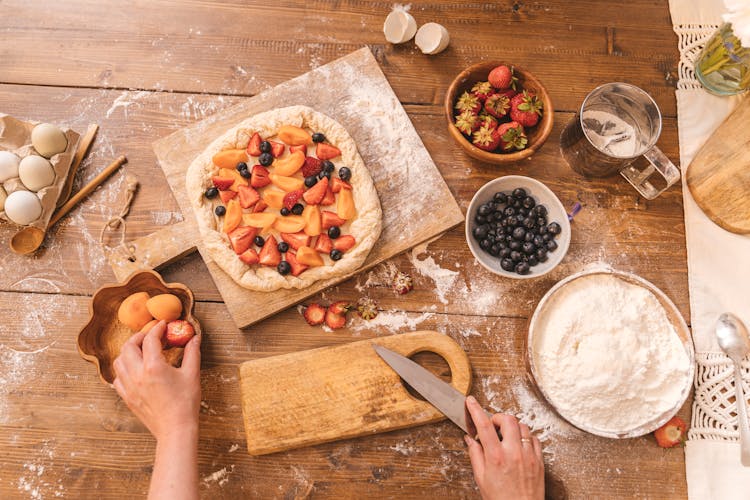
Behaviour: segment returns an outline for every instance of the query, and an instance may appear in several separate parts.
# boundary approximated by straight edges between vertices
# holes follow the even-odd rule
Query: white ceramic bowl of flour
[[[527,348],[528,363],[535,382],[546,399],[564,419],[580,429],[600,436],[612,438],[628,438],[644,435],[657,429],[677,413],[687,398],[691,388],[694,374],[694,350],[690,333],[679,311],[667,296],[652,284],[632,274],[606,269],[578,273],[559,282],[542,298],[530,321]]]

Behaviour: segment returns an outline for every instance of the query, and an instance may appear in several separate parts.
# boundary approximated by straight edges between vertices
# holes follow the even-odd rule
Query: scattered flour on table
[[[61,497],[65,496],[62,476],[55,483],[45,480],[44,475],[45,471],[52,465],[55,457],[55,446],[53,440],[46,440],[42,442],[42,446],[32,459],[23,464],[24,474],[17,479],[17,489],[25,496],[32,499],[40,499],[54,497]]]
[[[222,487],[229,481],[229,477],[234,471],[235,467],[234,463],[228,467],[224,467],[202,478],[201,481],[204,485],[208,486],[212,483],[218,483],[219,486]]]
[[[366,321],[359,318],[353,319],[350,327],[352,331],[357,332],[364,331],[370,331],[374,329],[384,329],[391,333],[403,333],[416,330],[418,325],[434,317],[435,313],[427,312],[415,315],[403,311],[391,310],[386,311],[381,311],[375,318]]]
[[[459,276],[459,272],[443,268],[437,264],[432,256],[428,256],[420,261],[418,255],[426,253],[427,248],[427,244],[423,244],[414,248],[409,255],[409,260],[415,268],[420,274],[433,280],[435,284],[438,300],[444,304],[449,304],[446,295],[453,287]]]

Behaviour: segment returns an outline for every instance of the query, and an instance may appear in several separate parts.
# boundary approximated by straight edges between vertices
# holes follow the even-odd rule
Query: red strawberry
[[[464,92],[458,99],[454,106],[454,107],[459,113],[468,112],[475,114],[479,112],[482,107],[482,103],[478,97],[468,92]]]
[[[337,193],[343,189],[347,189],[351,190],[352,186],[348,183],[344,181],[337,177],[333,177],[331,180],[331,190],[333,193]]]
[[[493,130],[497,128],[499,124],[498,120],[496,118],[485,112],[478,114],[480,121],[478,129],[479,128],[486,126]]]
[[[519,93],[514,89],[510,88],[510,89],[501,90],[496,92],[497,95],[502,95],[510,99]]]
[[[306,234],[302,231],[295,233],[279,233],[282,240],[289,244],[292,249],[297,250],[302,246],[309,246],[310,241],[311,237]]]
[[[346,301],[338,301],[328,306],[328,311],[330,311],[334,314],[341,315],[345,315],[353,307],[351,303]]]
[[[497,118],[501,118],[505,117],[510,109],[510,99],[502,94],[494,94],[486,99],[484,106],[484,110],[489,114]]]
[[[273,235],[269,235],[259,254],[259,262],[263,265],[272,267],[276,267],[281,261],[281,256],[277,246],[277,242]]]
[[[655,437],[659,446],[666,448],[673,447],[682,444],[686,438],[687,425],[683,420],[676,416],[675,416],[665,424],[654,432]]]
[[[290,153],[293,153],[297,151],[301,151],[305,156],[307,153],[307,145],[305,144],[301,144],[303,145],[291,146],[289,148]]]
[[[332,241],[329,236],[325,233],[321,233],[318,237],[313,249],[316,251],[326,255],[330,254],[333,247]]]
[[[412,279],[409,275],[402,272],[399,270],[393,278],[392,283],[392,287],[395,292],[400,295],[406,294],[413,289],[413,283]]]
[[[274,158],[278,158],[279,157],[283,154],[286,147],[285,144],[273,141],[269,141],[271,145],[271,153]]]
[[[259,229],[247,226],[242,226],[231,231],[228,235],[232,247],[236,254],[240,255],[250,248],[256,235],[258,234]]]
[[[290,210],[291,210],[294,205],[303,197],[304,191],[300,189],[300,190],[291,191],[286,194],[283,199],[283,206]]]
[[[212,176],[212,182],[216,188],[220,190],[220,191],[227,190],[232,186],[236,179],[231,178],[227,178],[216,176]]]
[[[313,176],[317,176],[321,172],[322,168],[322,161],[317,158],[308,156],[305,158],[305,162],[301,168],[302,175],[305,177]]]
[[[254,133],[249,142],[246,150],[248,155],[256,157],[260,156],[261,153],[260,148],[260,143],[263,141],[258,132]]]
[[[322,324],[324,321],[326,313],[326,309],[316,303],[306,306],[303,315],[305,319],[309,325],[314,326]]]
[[[471,92],[474,95],[483,103],[486,99],[488,97],[494,93],[492,86],[488,81],[481,81],[483,82],[478,82],[472,87]]]
[[[339,217],[336,213],[328,211],[322,211],[322,229],[327,229],[334,226],[342,226],[347,221]]]
[[[317,205],[322,201],[326,194],[328,187],[328,180],[325,176],[324,178],[320,180],[313,186],[303,193],[303,198],[308,205]]]
[[[521,150],[525,148],[528,142],[528,141],[523,128],[519,123],[514,121],[501,124],[495,131],[499,139],[499,148],[504,152],[510,152],[514,150]]]
[[[240,185],[238,188],[239,199],[241,207],[246,209],[249,208],[255,204],[260,200],[260,196],[254,188],[247,186]]]
[[[329,186],[323,199],[321,200],[320,205],[323,206],[328,206],[333,205],[336,201],[336,200],[335,196],[329,184]]]
[[[167,324],[165,340],[168,347],[183,347],[192,339],[195,334],[195,331],[192,325],[188,322],[184,320],[174,320]]]
[[[227,204],[229,200],[233,199],[237,194],[237,192],[233,191],[219,191],[219,194],[220,198],[225,205]]]
[[[257,202],[252,211],[252,213],[259,213],[264,211],[268,206],[266,202],[262,200],[261,200]]]
[[[286,260],[289,264],[291,268],[291,273],[293,276],[297,276],[306,270],[309,266],[302,264],[297,261],[296,254],[293,252],[289,251],[285,254],[286,256]],[[322,323],[322,316],[321,321]]]
[[[491,152],[495,150],[500,143],[500,136],[497,132],[497,129],[492,129],[490,126],[484,125],[477,130],[472,136],[472,143],[480,149]]]
[[[333,247],[341,252],[345,252],[351,249],[356,243],[356,241],[354,237],[350,235],[345,235],[333,240]]]
[[[253,265],[259,262],[259,257],[256,251],[252,248],[248,248],[245,252],[239,255],[239,259],[243,262],[248,265]]]
[[[326,311],[325,320],[325,324],[330,328],[334,330],[339,329],[344,327],[346,323],[346,316],[342,314],[336,314],[332,312],[330,308]]]
[[[318,159],[323,160],[329,160],[337,157],[341,155],[341,151],[336,147],[332,145],[320,142],[322,143],[317,143],[316,150],[316,155]]]
[[[495,89],[501,90],[511,88],[516,89],[517,79],[513,73],[513,69],[505,65],[500,65],[491,70],[488,77],[489,82]]]
[[[252,169],[251,181],[250,183],[252,187],[257,188],[263,187],[268,185],[272,182],[269,177],[269,171],[264,167],[260,165],[255,165]]]
[[[466,135],[470,135],[479,128],[481,120],[478,115],[469,111],[465,111],[455,116],[454,122],[457,129],[461,132]]]
[[[510,118],[525,127],[532,127],[537,124],[542,113],[543,104],[535,94],[531,94],[526,91],[511,98],[511,107]]]

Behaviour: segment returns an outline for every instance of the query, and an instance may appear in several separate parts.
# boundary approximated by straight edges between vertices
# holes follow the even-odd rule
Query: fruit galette
[[[195,212],[205,248],[216,263],[242,287],[259,291],[306,287],[318,280],[348,274],[361,266],[381,233],[382,215],[379,200],[373,182],[352,138],[338,122],[306,106],[292,106],[262,113],[245,120],[216,140],[192,162],[187,172],[186,188]]]

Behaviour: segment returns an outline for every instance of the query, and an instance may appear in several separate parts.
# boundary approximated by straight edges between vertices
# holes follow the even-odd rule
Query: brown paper
[[[30,224],[41,229],[45,229],[55,209],[58,199],[65,184],[80,137],[78,133],[65,127],[60,127],[67,139],[67,149],[63,152],[52,156],[49,160],[55,172],[55,180],[53,184],[35,192],[41,201],[42,209],[42,216]],[[0,113],[0,150],[12,152],[22,159],[32,154],[38,154],[31,144],[31,133],[35,126],[41,122],[26,122],[5,114]],[[18,177],[6,180],[2,185],[8,194],[18,190],[27,190],[20,181]],[[0,224],[16,224],[7,218],[4,211],[0,209]]]

